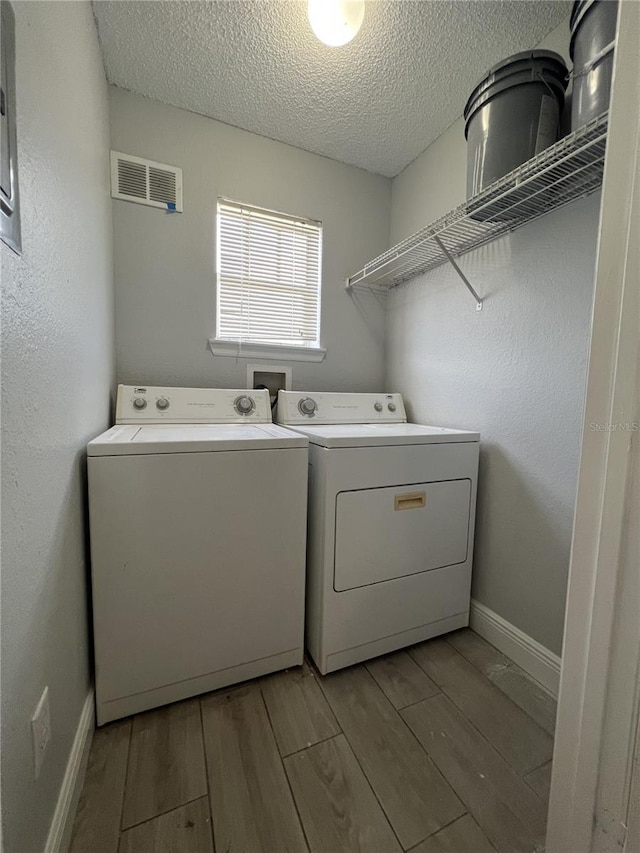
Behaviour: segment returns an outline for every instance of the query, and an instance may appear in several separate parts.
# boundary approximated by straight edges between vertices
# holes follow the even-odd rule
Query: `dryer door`
[[[465,562],[467,558],[470,514],[471,479],[461,479],[343,492],[336,497],[336,527],[334,577],[335,591],[343,591]]]

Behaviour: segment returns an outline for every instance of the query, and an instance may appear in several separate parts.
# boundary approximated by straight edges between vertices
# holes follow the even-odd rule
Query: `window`
[[[218,198],[217,213],[217,319],[216,342],[228,341],[267,345],[276,347],[319,348],[322,225],[318,222],[299,218]]]

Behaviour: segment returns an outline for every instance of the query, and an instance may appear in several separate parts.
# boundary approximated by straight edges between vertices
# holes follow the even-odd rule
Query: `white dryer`
[[[322,674],[468,625],[480,433],[407,423],[401,395],[279,392],[277,421],[308,436],[310,444],[306,619],[306,645]]]
[[[97,718],[98,724],[296,664],[303,661],[305,557],[308,439],[272,424],[268,391],[136,387],[119,386],[115,426],[88,444],[88,464]]]

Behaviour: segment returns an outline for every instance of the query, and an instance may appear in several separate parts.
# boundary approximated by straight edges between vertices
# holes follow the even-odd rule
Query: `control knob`
[[[133,401],[133,406],[136,410],[141,411],[145,409],[147,405],[147,401],[141,397],[136,397]]]
[[[169,408],[170,403],[168,399],[161,397],[156,401],[156,405],[159,410],[163,411]]]
[[[301,414],[310,417],[314,415],[317,410],[317,404],[312,398],[308,397],[300,400],[298,404],[298,408]]]
[[[375,411],[380,412],[382,411],[383,407],[381,403],[380,402],[376,402],[375,401],[374,406]]]
[[[391,412],[395,412],[396,410],[396,404],[392,402],[388,403],[388,410]]]
[[[236,398],[234,402],[234,407],[237,413],[243,416],[248,416],[255,408],[255,401],[249,396],[243,395]]]

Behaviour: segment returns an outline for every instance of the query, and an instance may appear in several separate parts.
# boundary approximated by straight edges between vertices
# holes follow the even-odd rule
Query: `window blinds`
[[[313,346],[319,343],[321,257],[322,227],[319,223],[219,199],[217,211],[217,339],[303,346]]]

